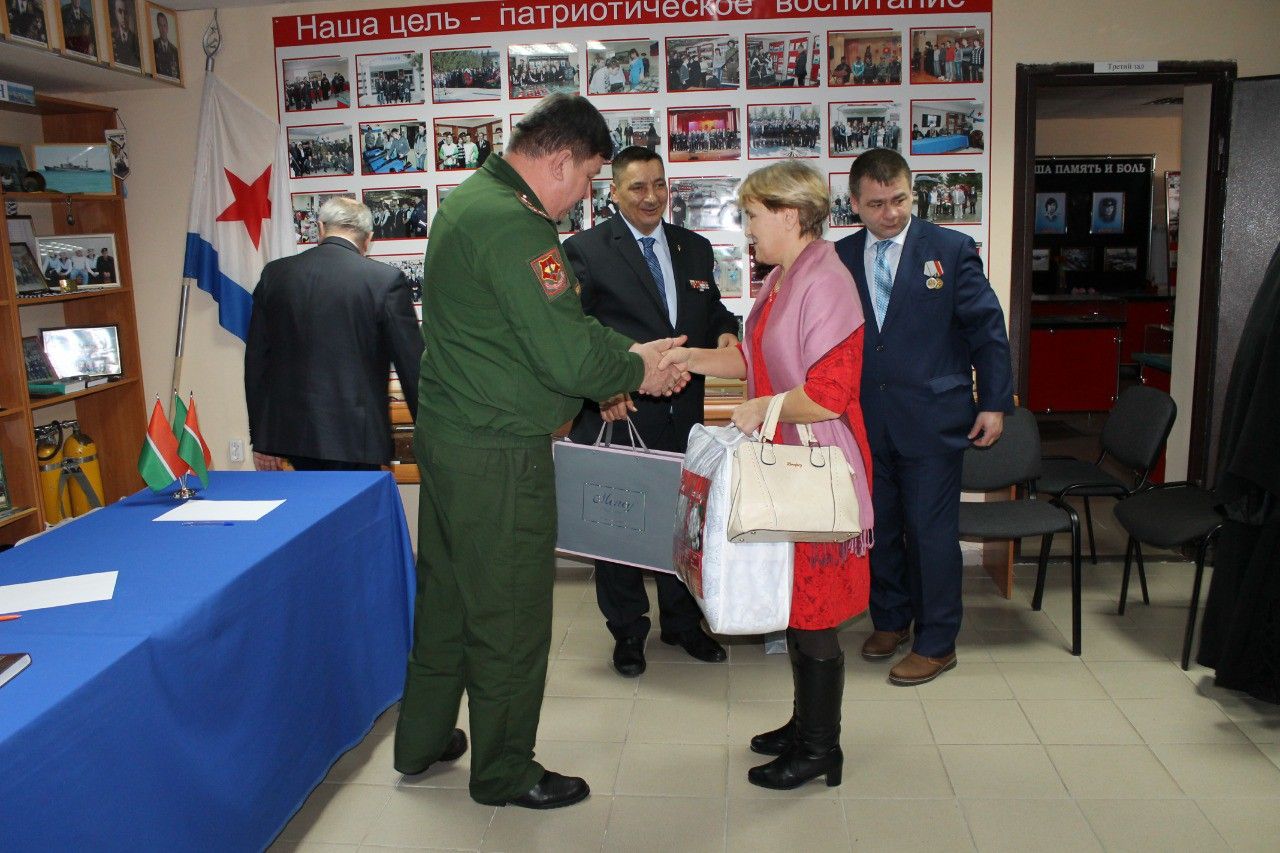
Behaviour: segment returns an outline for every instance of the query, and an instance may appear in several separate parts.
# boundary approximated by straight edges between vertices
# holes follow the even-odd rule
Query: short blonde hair
[[[789,208],[797,211],[802,236],[821,236],[830,211],[829,189],[823,176],[814,168],[797,160],[784,160],[759,169],[749,174],[738,190],[738,202],[743,207],[753,200],[772,211]]]

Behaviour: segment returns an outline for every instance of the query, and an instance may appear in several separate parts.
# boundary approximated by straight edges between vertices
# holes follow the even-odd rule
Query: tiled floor
[[[476,805],[466,794],[468,758],[408,783],[390,768],[394,709],[380,719],[364,742],[340,760],[271,849],[281,851],[372,851],[439,849],[499,851],[673,851],[974,850],[1280,850],[1280,708],[1212,687],[1212,672],[1177,667],[1191,573],[1186,563],[1151,564],[1151,607],[1135,604],[1124,618],[1114,614],[1120,567],[1112,560],[1086,570],[1083,658],[1067,653],[1070,611],[1063,562],[1055,560],[1043,613],[1029,610],[1032,567],[1022,567],[1014,601],[1002,600],[979,569],[966,569],[966,614],[957,669],[918,689],[887,685],[887,665],[865,663],[856,653],[870,625],[857,619],[841,635],[848,662],[842,738],[846,761],[843,786],[831,789],[815,782],[793,792],[771,792],[746,784],[746,770],[762,760],[745,747],[750,735],[783,722],[790,710],[790,677],[785,655],[765,656],[759,642],[730,638],[728,664],[700,664],[649,637],[647,674],[628,681],[607,666],[612,645],[596,607],[588,569],[563,563],[556,584],[552,658],[536,756],[549,768],[586,777],[594,793],[584,804],[547,813]]]

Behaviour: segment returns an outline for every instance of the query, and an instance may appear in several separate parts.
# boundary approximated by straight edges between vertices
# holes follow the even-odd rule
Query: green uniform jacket
[[[425,347],[420,374],[419,421],[430,434],[464,444],[484,440],[484,434],[529,437],[548,435],[579,412],[583,398],[599,400],[639,387],[644,371],[642,358],[627,351],[634,342],[583,314],[575,275],[563,256],[556,227],[522,177],[497,154],[448,196],[432,223],[425,263],[424,324]]]

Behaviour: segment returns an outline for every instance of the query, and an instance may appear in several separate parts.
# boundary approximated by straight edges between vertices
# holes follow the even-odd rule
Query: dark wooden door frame
[[[1031,270],[1031,239],[1033,230],[1037,95],[1040,89],[1070,86],[1161,85],[1211,85],[1208,165],[1193,396],[1187,479],[1204,481],[1212,451],[1209,444],[1215,376],[1213,353],[1217,343],[1220,278],[1219,266],[1225,210],[1225,192],[1232,89],[1236,75],[1235,62],[1200,62],[1160,62],[1157,72],[1136,74],[1097,74],[1090,63],[1017,65],[1016,73],[1013,184],[1012,249],[1010,293],[1010,342],[1017,392],[1026,400],[1029,369]]]

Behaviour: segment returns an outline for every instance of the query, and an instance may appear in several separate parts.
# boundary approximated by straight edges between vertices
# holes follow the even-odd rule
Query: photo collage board
[[[836,241],[862,227],[849,202],[847,173],[855,156],[872,147],[900,150],[912,169],[913,214],[968,234],[982,247],[987,243],[992,27],[991,0],[955,0],[947,11],[876,15],[861,7],[839,16],[802,13],[813,5],[795,0],[784,15],[777,0],[749,0],[723,8],[749,11],[744,16],[703,15],[706,4],[657,3],[655,8],[684,10],[676,18],[649,15],[642,4],[551,3],[526,7],[480,2],[274,18],[279,116],[287,130],[294,223],[301,249],[316,241],[318,207],[335,194],[360,198],[373,209],[375,234],[370,256],[403,269],[421,294],[423,258],[431,221],[444,198],[502,146],[523,114],[552,91],[584,94],[600,109],[612,131],[615,149],[641,144],[663,155],[670,194],[667,221],[701,232],[715,247],[717,284],[728,309],[744,318],[765,273],[753,263],[736,204],[737,186],[749,172],[782,158],[802,158],[828,177],[833,196],[826,238]],[[584,201],[558,224],[564,238],[613,216],[607,163]],[[641,17],[550,26],[551,20],[570,21],[577,8],[632,10]],[[403,24],[415,13],[419,21],[449,18],[460,26],[436,35]],[[547,17],[545,30],[529,22],[535,11]]]

